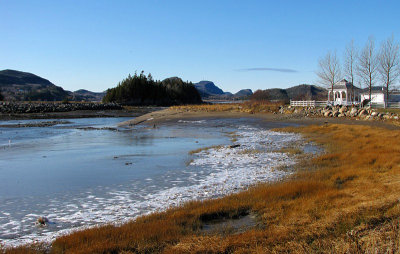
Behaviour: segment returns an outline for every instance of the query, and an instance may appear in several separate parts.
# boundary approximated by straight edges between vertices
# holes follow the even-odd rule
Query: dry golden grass
[[[221,145],[214,145],[216,146],[204,147],[192,150],[188,152],[189,155],[193,155],[201,152],[207,151],[211,149],[218,149],[224,147]]]
[[[327,152],[311,159],[301,161],[298,165],[298,172],[289,179],[280,182],[255,186],[246,191],[218,199],[199,202],[191,202],[179,207],[140,218],[135,221],[119,227],[107,226],[82,231],[58,238],[53,244],[51,253],[243,253],[399,253],[400,183],[400,131],[367,126],[349,125],[327,125],[285,129],[283,131],[298,132],[303,134],[309,139],[325,147]],[[257,214],[261,226],[242,233],[204,235],[201,230],[202,224],[216,219],[227,218],[234,219],[249,213]],[[8,253],[23,253],[15,250]]]
[[[175,106],[171,107],[172,109],[189,111],[190,112],[240,112],[252,114],[259,113],[266,113],[277,112],[282,103],[278,102],[272,102],[264,101],[266,102],[260,101],[256,102],[250,101],[246,101],[248,102],[240,103],[218,104],[189,105],[181,106]]]

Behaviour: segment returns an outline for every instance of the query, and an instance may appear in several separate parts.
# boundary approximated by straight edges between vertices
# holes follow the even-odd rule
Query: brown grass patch
[[[247,101],[243,103],[214,104],[193,105],[177,106],[170,107],[173,109],[188,111],[193,112],[240,112],[252,114],[259,113],[267,113],[278,112],[279,108],[283,103],[277,102],[273,102],[263,101],[257,102],[251,101]]]
[[[301,161],[297,166],[297,173],[291,178],[281,182],[257,185],[246,191],[213,200],[190,202],[180,207],[170,209],[164,212],[142,217],[133,222],[118,227],[104,226],[75,233],[58,238],[53,244],[51,253],[227,253],[366,253],[399,253],[399,231],[400,205],[399,197],[400,189],[400,131],[367,126],[347,125],[327,125],[284,129],[288,131],[302,133],[309,139],[325,147],[327,152],[311,159]],[[263,227],[251,229],[239,234],[226,234],[202,235],[201,230],[202,224],[206,221],[220,218],[235,219],[248,212],[256,213]]]
[[[204,147],[192,150],[188,152],[189,155],[193,155],[198,153],[207,151],[211,149],[218,149],[224,147],[221,145],[214,145],[216,146]]]

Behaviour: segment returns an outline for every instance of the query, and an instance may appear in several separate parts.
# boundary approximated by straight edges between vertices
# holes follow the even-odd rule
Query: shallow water
[[[128,120],[125,118],[66,119],[71,122],[48,127],[10,128],[0,128],[0,241],[7,245],[21,244],[35,240],[51,241],[56,236],[75,229],[99,224],[124,222],[142,214],[158,210],[193,199],[202,199],[216,197],[243,189],[256,182],[277,180],[288,173],[272,169],[283,164],[290,164],[294,161],[285,154],[273,152],[288,143],[299,139],[298,135],[273,132],[258,127],[255,121],[249,119],[181,121],[174,125],[152,128],[138,127],[132,130],[92,130],[76,129],[83,127],[115,127],[118,122]],[[39,216],[46,216],[50,222],[46,227],[40,227],[34,224]],[[217,145],[223,145],[218,148],[214,148],[191,155],[187,152],[192,150]],[[23,121],[0,121],[1,125],[7,124],[24,123],[45,120],[27,120]],[[236,134],[236,143],[241,145],[237,148],[230,148],[232,131]],[[257,153],[248,153],[252,150]]]

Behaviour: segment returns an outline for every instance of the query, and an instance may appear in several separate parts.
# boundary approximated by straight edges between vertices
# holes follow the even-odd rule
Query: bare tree
[[[335,51],[334,53],[328,52],[325,57],[320,59],[318,63],[319,70],[316,73],[320,79],[319,82],[324,85],[331,89],[331,93],[332,101],[334,100],[333,90],[333,86],[338,82],[341,77],[340,67],[338,59]]]
[[[345,59],[344,69],[344,73],[347,79],[350,80],[351,84],[351,101],[353,102],[355,98],[354,93],[355,72],[356,61],[357,57],[357,50],[355,46],[354,45],[354,40],[352,40],[347,46],[345,52],[344,61]]]
[[[369,89],[369,98],[371,101],[372,87],[375,83],[378,67],[378,59],[377,55],[375,51],[375,47],[374,38],[370,36],[367,42],[367,43],[361,52],[358,58],[358,66],[357,71],[362,83],[364,83]]]
[[[382,81],[386,87],[386,96],[385,105],[386,107],[389,100],[389,90],[400,76],[400,67],[399,48],[399,44],[394,41],[394,37],[392,36],[382,43],[380,52],[379,57],[379,63],[378,70]]]

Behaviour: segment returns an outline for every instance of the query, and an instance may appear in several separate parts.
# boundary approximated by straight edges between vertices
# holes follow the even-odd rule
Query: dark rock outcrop
[[[211,81],[201,81],[199,82],[194,84],[194,85],[199,92],[202,98],[206,98],[211,96],[220,95],[224,95],[224,91],[218,87]]]
[[[60,103],[27,103],[5,102],[0,102],[0,113],[6,114],[23,113],[35,113],[58,112],[64,112],[82,110],[118,110],[122,109],[122,106],[116,103],[107,103],[103,104],[95,103],[70,103],[66,104]]]

